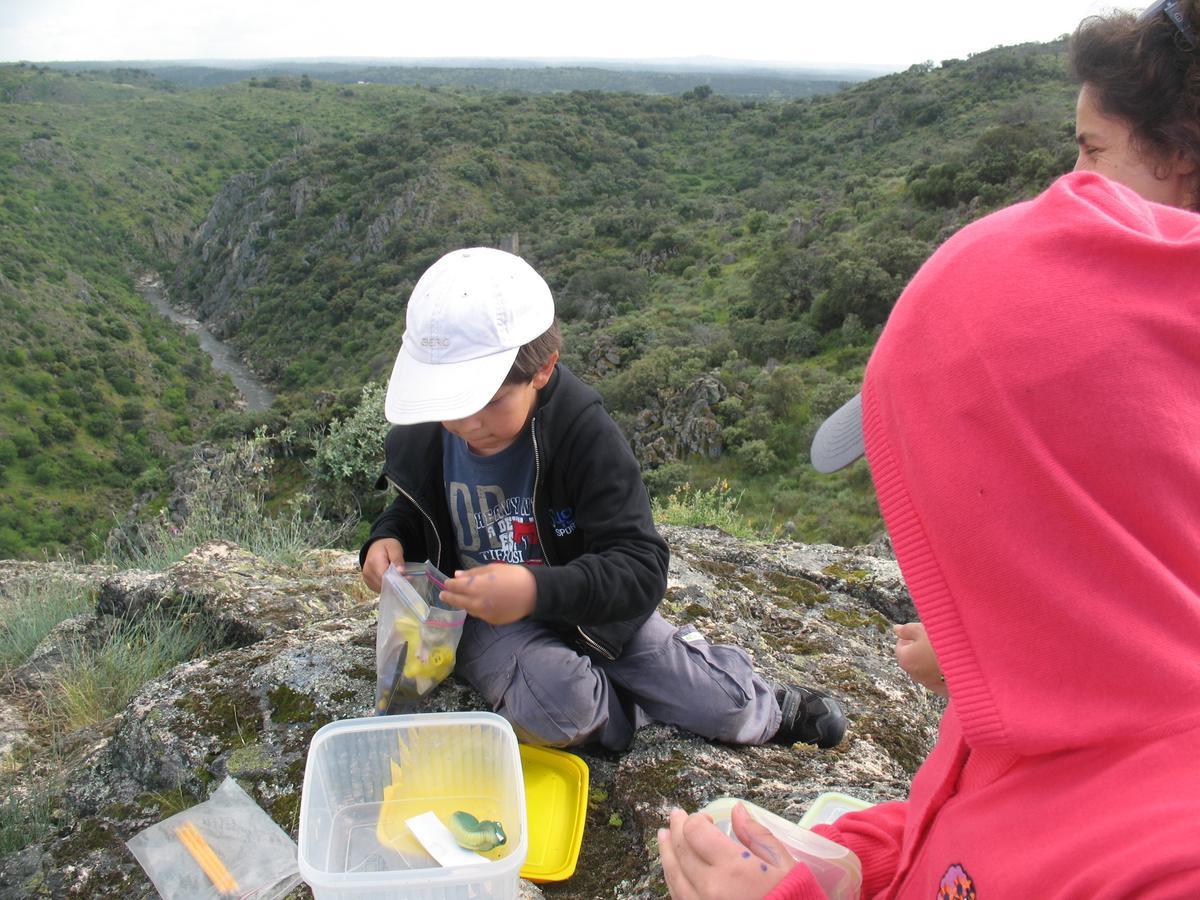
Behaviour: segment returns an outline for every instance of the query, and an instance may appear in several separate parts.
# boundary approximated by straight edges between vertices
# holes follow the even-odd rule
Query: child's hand
[[[373,591],[377,592],[381,591],[382,578],[389,566],[393,564],[402,569],[404,562],[403,549],[399,540],[392,538],[381,538],[370,545],[365,556],[362,567],[362,577],[364,581]]]
[[[924,626],[920,622],[893,625],[893,630],[896,635],[895,656],[902,669],[916,682],[929,690],[942,696],[948,696],[947,686]]]
[[[505,563],[492,563],[485,566],[455,572],[454,577],[448,580],[439,597],[449,605],[466,610],[468,614],[494,625],[510,624],[526,617],[534,611],[536,597],[536,582],[531,572],[524,566]]]
[[[660,829],[657,838],[664,875],[672,898],[676,900],[725,900],[729,898],[762,898],[772,891],[797,863],[780,841],[766,828],[752,819],[741,803],[734,806],[731,819],[736,841],[723,834],[707,815],[696,813],[689,816],[679,808],[671,811],[669,829]]]

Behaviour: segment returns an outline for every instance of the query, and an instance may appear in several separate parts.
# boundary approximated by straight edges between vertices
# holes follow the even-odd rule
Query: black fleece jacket
[[[529,425],[535,457],[534,511],[545,565],[531,567],[538,590],[533,618],[559,630],[566,641],[613,659],[619,656],[627,640],[654,611],[665,592],[669,555],[667,546],[655,528],[638,464],[618,427],[604,409],[599,395],[560,364],[539,395]],[[447,505],[442,467],[442,426],[437,422],[393,427],[385,441],[385,467],[376,487],[393,486],[400,495],[375,521],[369,537],[360,552],[360,565],[371,543],[386,536],[400,540],[407,561],[433,560],[447,574],[461,567]]]

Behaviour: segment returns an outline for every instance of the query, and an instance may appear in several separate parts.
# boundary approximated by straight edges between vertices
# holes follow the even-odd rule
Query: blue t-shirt
[[[533,509],[535,465],[531,436],[525,429],[513,444],[496,454],[485,456],[473,454],[463,439],[448,432],[443,434],[443,460],[446,495],[461,560],[466,567],[498,562],[532,565],[541,565],[543,560]]]

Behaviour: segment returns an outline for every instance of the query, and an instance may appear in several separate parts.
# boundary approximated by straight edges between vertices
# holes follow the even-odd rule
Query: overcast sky
[[[917,62],[962,57],[1002,44],[1050,40],[1073,29],[1081,18],[1123,4],[1093,0],[976,0],[742,0],[726,4],[676,0],[553,0],[349,0],[317,2],[310,0],[0,0],[0,61],[265,59],[325,57],[453,57],[675,59],[704,56],[795,65],[852,63],[904,67]]]

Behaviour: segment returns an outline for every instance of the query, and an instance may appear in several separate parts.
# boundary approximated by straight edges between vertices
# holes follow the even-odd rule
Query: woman
[[[1076,111],[1076,140],[1079,150],[1074,171],[1094,171],[1132,189],[1153,202],[1200,211],[1200,0],[1161,0],[1139,16],[1123,12],[1083,20],[1071,40],[1070,61],[1074,78],[1081,84]],[[897,663],[919,684],[945,697],[946,687],[923,626],[915,622],[895,626]]]

